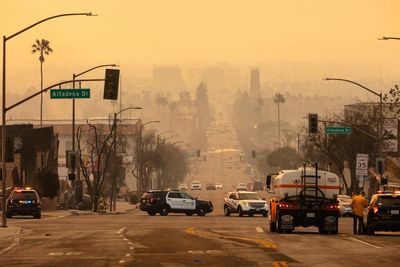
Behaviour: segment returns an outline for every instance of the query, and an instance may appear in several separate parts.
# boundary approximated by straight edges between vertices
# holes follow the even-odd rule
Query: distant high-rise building
[[[260,96],[260,76],[259,69],[252,69],[250,74],[250,96],[254,98]]]

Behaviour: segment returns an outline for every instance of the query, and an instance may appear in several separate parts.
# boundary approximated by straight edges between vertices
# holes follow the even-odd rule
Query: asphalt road
[[[267,225],[267,219],[260,216],[248,217],[238,217],[235,213],[229,217],[223,216],[223,198],[233,184],[251,181],[251,176],[243,172],[248,164],[244,162],[237,164],[241,151],[235,149],[239,146],[228,128],[209,136],[209,150],[201,152],[206,156],[206,162],[201,158],[196,160],[196,172],[185,182],[190,184],[191,180],[198,180],[205,184],[209,182],[222,182],[225,189],[213,191],[188,191],[193,195],[205,200],[211,200],[214,205],[214,212],[203,217],[178,214],[171,214],[167,216],[150,216],[138,209],[129,214],[109,215],[85,215],[45,218],[38,220],[23,218],[10,219],[8,225],[19,226],[24,230],[15,238],[0,240],[0,266],[170,266],[317,266],[396,266],[400,260],[400,233],[390,233],[379,232],[374,236],[352,235],[352,218],[340,218],[338,235],[320,235],[315,227],[298,228],[291,234],[269,233]],[[260,192],[261,197],[269,198],[268,192]]]
[[[16,238],[0,243],[0,251],[10,247],[12,248],[0,254],[0,266],[176,266],[374,266],[395,266],[400,259],[400,233],[378,233],[374,236],[352,235],[351,226],[352,218],[341,218],[339,234],[335,236],[319,235],[316,228],[300,228],[291,234],[276,234],[268,231],[266,218],[259,216],[252,217],[224,216],[218,208],[215,212],[204,217],[173,214],[166,216],[149,216],[138,209],[129,214],[111,215],[81,215],[37,220],[25,219],[11,219],[8,224],[23,227],[23,233]],[[207,195],[218,197],[223,196],[223,192],[201,192],[202,199]]]

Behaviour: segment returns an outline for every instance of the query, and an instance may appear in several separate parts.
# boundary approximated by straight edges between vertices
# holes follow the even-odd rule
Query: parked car
[[[191,184],[191,190],[202,190],[202,186],[200,182],[198,181],[193,181]]]
[[[34,218],[41,219],[41,205],[39,196],[36,190],[27,187],[25,188],[14,188],[11,192],[7,200],[6,205],[6,217],[11,218],[15,215],[30,215]]]
[[[247,191],[247,184],[245,183],[238,183],[236,187],[237,190],[240,191],[238,190]]]
[[[337,199],[338,199],[339,204],[340,214],[342,216],[351,216],[353,213],[351,205],[352,198],[350,196],[344,195],[339,195]]]
[[[210,184],[206,184],[206,190],[216,190],[217,189],[215,184],[213,183],[208,183]]]
[[[367,234],[373,235],[377,231],[400,231],[400,192],[379,192],[372,196],[369,206],[365,209],[364,214],[364,229]]]
[[[163,216],[167,216],[170,212],[177,213],[184,213],[189,216],[196,214],[199,216],[203,216],[213,211],[213,206],[211,201],[198,200],[197,198],[194,198],[184,192],[176,191],[148,191],[141,197],[140,208],[142,211],[146,211],[148,214],[153,216],[157,213]]]
[[[268,215],[269,209],[269,205],[266,200],[260,198],[256,192],[242,191],[236,192],[238,191],[232,191],[227,194],[224,200],[224,215],[229,217],[231,213],[238,213],[241,218],[245,214],[251,217],[255,214],[262,214],[264,218]]]

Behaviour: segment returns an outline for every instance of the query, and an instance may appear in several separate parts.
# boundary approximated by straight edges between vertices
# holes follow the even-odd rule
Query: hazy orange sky
[[[21,64],[36,67],[37,63],[32,58],[30,47],[35,39],[42,38],[50,40],[55,52],[47,61],[63,63],[68,65],[104,62],[132,62],[152,64],[167,63],[228,61],[253,64],[258,62],[293,61],[335,62],[364,60],[380,62],[384,62],[398,56],[400,51],[400,42],[392,41],[377,41],[378,36],[387,35],[400,36],[399,18],[400,0],[337,0],[333,1],[317,0],[252,0],[248,1],[230,0],[204,0],[200,1],[188,0],[127,0],[123,1],[95,0],[79,0],[69,1],[39,0],[34,1],[10,0],[2,1],[0,21],[0,33],[7,36],[36,21],[55,14],[74,12],[94,12],[99,17],[68,17],[46,22],[8,42],[8,54],[10,68]]]
[[[46,22],[7,42],[7,84],[10,92],[26,92],[30,86],[40,87],[38,55],[31,55],[31,46],[35,40],[44,38],[50,41],[55,52],[45,59],[45,86],[71,77],[73,72],[78,72],[98,64],[113,63],[120,64],[123,75],[132,75],[132,71],[126,66],[139,65],[175,64],[179,65],[196,63],[211,64],[218,61],[228,61],[232,63],[247,67],[285,62],[286,69],[290,63],[313,62],[314,69],[302,68],[301,64],[295,65],[302,73],[285,69],[293,76],[302,78],[304,72],[312,72],[313,78],[321,82],[320,90],[328,85],[320,80],[326,75],[335,74],[325,70],[332,66],[339,67],[343,78],[366,78],[377,81],[384,68],[383,76],[390,76],[389,85],[399,78],[400,41],[377,41],[380,36],[400,36],[400,0],[252,0],[243,1],[237,0],[122,0],[118,1],[102,0],[32,0],[3,0],[0,9],[0,34],[8,36],[41,19],[61,13],[92,12],[99,15],[95,17],[65,17]],[[274,69],[270,67],[267,71],[262,69],[262,80],[269,80]],[[104,74],[99,71],[95,76]],[[139,79],[141,74],[134,73]],[[347,66],[343,71],[340,66]],[[151,78],[151,71],[146,74]],[[369,95],[359,90],[364,95]]]

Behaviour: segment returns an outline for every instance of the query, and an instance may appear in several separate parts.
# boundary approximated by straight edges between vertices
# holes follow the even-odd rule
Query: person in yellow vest
[[[353,211],[353,233],[356,234],[362,234],[363,232],[363,217],[364,209],[368,206],[368,202],[366,198],[365,197],[365,192],[360,192],[362,193],[358,195],[354,195],[351,204]],[[358,232],[357,229],[357,220],[358,222]]]

